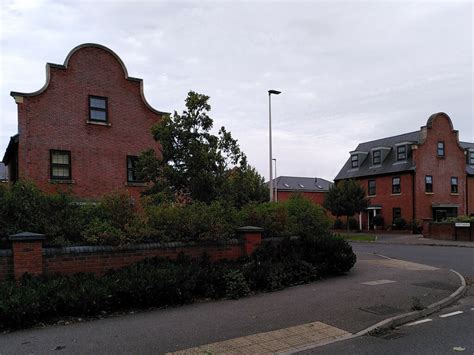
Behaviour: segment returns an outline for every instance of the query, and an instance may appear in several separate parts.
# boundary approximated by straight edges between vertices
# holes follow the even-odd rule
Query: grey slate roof
[[[406,162],[398,162],[396,158],[396,143],[408,142],[419,143],[420,131],[416,131],[394,136],[380,139],[359,144],[354,152],[369,152],[364,160],[359,162],[359,166],[356,170],[351,168],[351,161],[350,156],[336,177],[335,181],[343,179],[347,179],[368,176],[397,173],[411,171],[415,169],[412,159],[412,153],[409,143],[407,147],[407,158]],[[382,164],[376,167],[372,166],[372,149],[379,147],[387,147],[390,149]],[[474,149],[474,143],[466,142],[460,142],[461,147],[465,149]],[[474,166],[466,165],[466,173],[470,175],[474,175]]]
[[[0,181],[6,181],[8,180],[8,176],[6,167],[4,163],[0,162]]]
[[[324,179],[315,177],[298,177],[284,176],[280,176],[272,181],[276,182],[278,191],[307,192],[327,192],[333,183]]]

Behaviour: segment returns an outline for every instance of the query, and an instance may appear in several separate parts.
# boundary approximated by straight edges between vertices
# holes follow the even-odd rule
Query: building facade
[[[420,225],[423,220],[443,220],[449,217],[474,214],[474,143],[461,142],[449,116],[444,113],[437,113],[429,117],[427,124],[418,131],[359,144],[355,150],[351,152],[349,158],[335,179],[335,183],[345,179],[356,179],[365,189],[370,202],[369,208],[358,217],[362,229],[370,229],[382,219],[375,216],[381,216],[385,226],[393,225],[394,219],[403,218],[407,223],[414,222]]]
[[[67,56],[63,65],[46,63],[46,84],[39,90],[32,93],[10,92],[18,107],[18,133],[12,137],[6,151],[3,160],[8,169],[10,180],[14,182],[18,180],[32,181],[44,191],[53,192],[59,189],[67,190],[79,198],[94,199],[111,192],[125,190],[136,199],[147,185],[138,180],[135,171],[136,159],[142,151],[149,149],[159,150],[159,144],[152,138],[151,127],[160,120],[164,113],[154,109],[147,102],[144,96],[142,79],[130,77],[123,62],[112,50],[97,44],[83,44],[73,49]]]
[[[322,205],[326,194],[333,183],[324,179],[315,177],[302,177],[280,176],[273,180],[273,184],[275,201],[286,201],[293,193],[299,193],[306,197],[317,204]]]

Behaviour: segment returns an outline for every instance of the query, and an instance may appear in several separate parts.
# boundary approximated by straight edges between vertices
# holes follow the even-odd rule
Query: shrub
[[[354,218],[353,217],[349,218],[348,222],[349,224],[349,228],[352,230],[357,230],[359,227],[358,221]]]
[[[382,216],[381,215],[377,215],[375,216],[374,217],[373,222],[375,226],[383,226],[384,224],[384,220]]]
[[[250,225],[264,228],[266,237],[282,237],[289,236],[290,230],[289,224],[290,224],[288,211],[284,203],[272,203],[269,202],[265,203],[248,205],[241,210],[239,214],[239,220],[241,221],[241,225]]]
[[[395,229],[400,230],[404,230],[406,228],[407,224],[405,220],[406,219],[399,217],[401,218],[395,218],[393,222]]]
[[[334,221],[334,223],[333,228],[336,229],[344,229],[346,227],[342,220],[338,218]]]
[[[235,209],[220,202],[214,202],[208,205],[201,202],[197,202],[184,206],[180,206],[165,204],[147,207],[147,215],[149,220],[150,226],[162,240],[216,240],[227,239],[233,236],[236,224],[236,213]]]
[[[330,222],[321,206],[314,203],[312,201],[300,194],[292,194],[290,197],[285,203],[290,219],[289,234],[301,237],[302,238],[315,238],[327,234],[329,230]]]
[[[126,243],[126,237],[122,231],[122,230],[116,227],[110,222],[102,220],[96,219],[83,231],[83,235],[84,239],[88,244],[93,245],[109,245],[113,246],[122,245]]]

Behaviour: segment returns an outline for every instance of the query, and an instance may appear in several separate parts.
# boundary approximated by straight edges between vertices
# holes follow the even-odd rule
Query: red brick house
[[[63,65],[46,63],[46,84],[39,90],[32,93],[10,92],[18,107],[18,134],[12,137],[5,153],[3,161],[7,167],[11,181],[24,180],[32,181],[43,190],[49,192],[59,189],[70,190],[76,197],[93,199],[111,191],[126,190],[132,196],[137,198],[146,185],[137,180],[134,169],[137,157],[143,151],[150,148],[157,150],[159,144],[152,138],[150,127],[159,121],[164,113],[156,110],[149,105],[144,96],[142,79],[130,77],[123,62],[112,50],[97,44],[83,44],[74,48],[67,56]]]
[[[458,131],[454,130],[450,117],[444,113],[437,113],[428,118],[427,124],[417,131],[359,144],[336,177],[335,182],[345,179],[356,179],[366,190],[371,203],[369,209],[358,217],[362,229],[373,228],[374,216],[381,215],[386,226],[391,225],[394,219],[400,217],[409,222],[433,219],[442,220],[452,216],[474,214],[474,143],[459,142]]]
[[[286,201],[293,193],[300,193],[314,202],[322,206],[325,196],[325,194],[333,184],[331,182],[321,178],[314,177],[301,177],[281,176],[273,179],[273,186],[276,198],[274,199],[277,201]]]

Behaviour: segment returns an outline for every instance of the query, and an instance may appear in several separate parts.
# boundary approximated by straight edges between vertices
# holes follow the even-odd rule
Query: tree
[[[356,213],[359,213],[368,208],[369,200],[366,196],[366,193],[364,189],[360,184],[353,180],[344,180],[332,186],[329,190],[322,205],[337,217],[342,216],[347,216],[347,220]],[[347,223],[348,232],[349,230],[349,223]]]
[[[253,201],[262,201],[266,192],[263,179],[256,171],[247,164],[246,155],[241,151],[237,142],[225,128],[221,127],[216,136],[210,132],[213,126],[213,121],[208,114],[211,108],[208,102],[209,97],[190,90],[185,101],[186,108],[180,115],[175,111],[173,115],[165,116],[160,123],[151,128],[154,139],[160,143],[160,150],[157,154],[153,151],[147,151],[141,154],[138,166],[139,174],[146,181],[152,181],[154,186],[146,193],[155,197],[159,201],[172,201],[184,196],[190,199],[208,203],[215,200],[226,200],[237,206]]]

